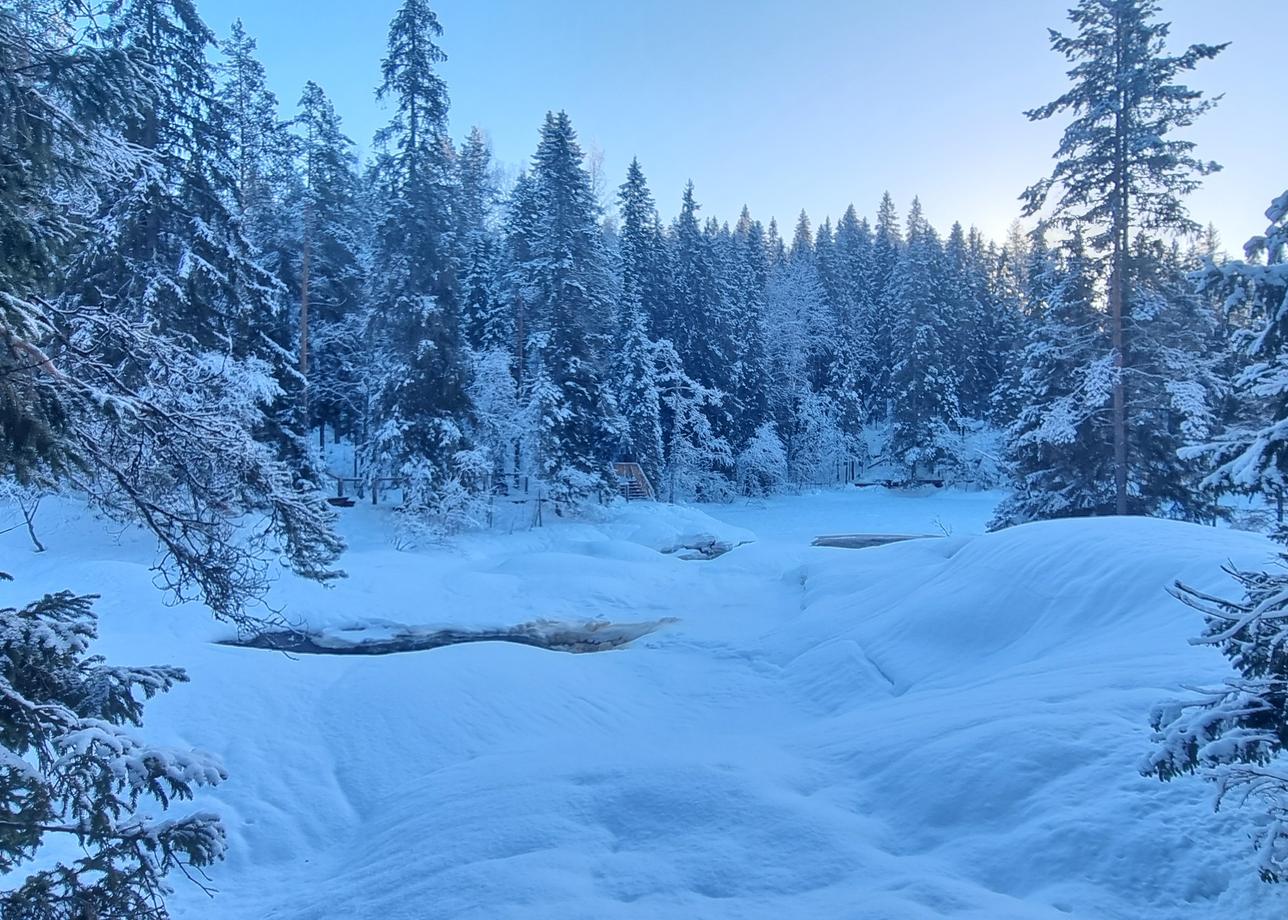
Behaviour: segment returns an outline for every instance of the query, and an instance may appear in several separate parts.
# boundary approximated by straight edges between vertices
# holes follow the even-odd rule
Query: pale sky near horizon
[[[1047,28],[1066,28],[1069,0],[794,0],[437,0],[447,61],[441,68],[451,96],[451,134],[459,140],[476,123],[489,133],[497,160],[515,170],[528,161],[546,110],[567,109],[584,147],[601,151],[608,190],[620,185],[631,157],[637,155],[665,220],[675,214],[685,181],[693,179],[702,213],[732,222],[745,202],[762,221],[775,216],[788,235],[803,207],[816,227],[826,215],[836,219],[850,201],[869,218],[886,188],[903,214],[915,194],[942,233],[957,219],[999,240],[1020,211],[1017,197],[1025,186],[1049,173],[1063,119],[1032,123],[1021,114],[1064,92],[1068,64],[1048,47]],[[1203,157],[1224,165],[1188,202],[1196,220],[1214,223],[1231,252],[1265,227],[1264,209],[1288,184],[1288,120],[1275,67],[1282,67],[1282,37],[1288,33],[1288,3],[1256,2],[1237,15],[1221,0],[1163,0],[1163,18],[1173,23],[1172,44],[1232,42],[1225,52],[1190,75],[1188,84],[1225,99],[1186,133]],[[313,79],[332,97],[350,135],[363,150],[389,115],[373,98],[388,25],[399,0],[198,0],[200,13],[221,38],[238,16],[256,41],[272,87],[289,115],[306,80]]]

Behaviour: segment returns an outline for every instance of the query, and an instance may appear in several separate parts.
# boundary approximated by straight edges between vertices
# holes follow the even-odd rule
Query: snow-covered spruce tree
[[[282,548],[298,572],[325,579],[339,549],[322,505],[294,488],[289,473],[251,435],[247,422],[260,417],[261,403],[218,369],[148,326],[77,301],[54,287],[82,253],[104,189],[126,187],[159,168],[151,152],[127,143],[113,128],[135,109],[142,74],[135,59],[94,32],[95,19],[69,21],[62,5],[38,3],[0,9],[0,179],[0,474],[53,488],[71,481],[113,516],[150,527],[163,546],[158,571],[168,586],[206,601],[219,616],[240,621],[264,588],[264,539]],[[169,869],[206,866],[223,853],[223,833],[216,818],[202,813],[157,821],[141,803],[151,800],[161,808],[224,776],[219,766],[200,754],[171,751],[139,743],[123,726],[141,720],[142,700],[185,678],[173,667],[115,668],[87,652],[95,631],[90,599],[63,592],[0,613],[0,871],[18,887],[0,892],[0,915],[17,920],[167,917],[162,898]],[[233,521],[250,510],[264,512],[264,531],[245,540]],[[66,845],[45,846],[60,837],[71,838],[81,855]]]
[[[948,325],[945,346],[956,372],[959,411],[963,419],[979,419],[986,415],[991,393],[991,367],[985,356],[994,347],[992,342],[984,343],[978,336],[977,330],[991,319],[982,278],[982,267],[976,263],[964,227],[955,221],[943,248],[942,276],[940,286],[944,318]]]
[[[376,135],[375,195],[380,211],[377,220],[372,289],[373,321],[383,368],[375,402],[376,417],[364,449],[367,468],[373,475],[398,478],[403,488],[402,510],[409,520],[434,515],[444,494],[459,495],[465,472],[460,461],[473,456],[466,435],[469,425],[468,368],[460,339],[460,312],[453,257],[452,166],[447,130],[448,92],[435,67],[446,58],[435,42],[443,29],[426,0],[403,0],[391,23],[377,98],[392,102],[392,120]]]
[[[233,209],[238,187],[231,159],[230,115],[216,92],[214,74],[206,57],[214,39],[190,0],[124,0],[113,5],[107,40],[137,64],[137,76],[128,105],[113,119],[124,140],[147,154],[148,165],[97,189],[99,212],[94,216],[95,232],[84,239],[61,296],[65,305],[80,304],[152,326],[168,335],[186,335],[204,353],[225,364],[228,374],[259,390],[273,405],[261,415],[259,436],[270,443],[303,481],[314,477],[303,438],[299,377],[285,289],[265,267]]]
[[[255,55],[256,43],[238,18],[231,27],[229,37],[219,43],[221,59],[217,66],[218,94],[226,124],[224,130],[230,142],[228,151],[234,184],[235,210],[267,270],[292,289],[297,285],[294,251],[298,247],[299,227],[291,198],[298,198],[298,175],[295,168],[296,140],[280,117],[276,96],[268,89],[265,69]]]
[[[612,373],[617,405],[621,414],[621,458],[636,461],[652,482],[658,482],[663,466],[662,400],[658,380],[658,347],[649,335],[649,316],[657,314],[664,254],[656,210],[639,162],[633,159],[629,167],[626,180],[619,190],[619,271],[621,290]]]
[[[761,222],[752,220],[745,205],[733,235],[733,251],[726,268],[730,275],[724,287],[729,293],[730,326],[732,337],[732,358],[728,373],[728,390],[726,411],[729,416],[734,443],[746,445],[769,416],[768,391],[768,360],[766,350],[764,314],[769,271],[765,231]]]
[[[281,551],[295,572],[326,580],[342,545],[330,530],[331,514],[319,496],[279,460],[275,446],[261,442],[266,404],[277,393],[262,363],[194,350],[194,339],[162,335],[153,321],[95,296],[52,287],[102,253],[102,241],[89,231],[113,232],[95,220],[112,209],[96,197],[101,191],[142,186],[159,192],[155,177],[165,171],[156,151],[131,144],[113,129],[155,91],[135,67],[139,56],[85,37],[69,46],[65,36],[81,34],[53,15],[27,19],[0,31],[0,74],[9,101],[0,120],[4,144],[14,155],[3,164],[6,207],[0,210],[0,235],[9,254],[0,267],[0,359],[9,371],[0,376],[0,438],[5,474],[50,488],[75,487],[114,519],[140,523],[154,532],[160,543],[159,576],[181,598],[200,598],[221,617],[241,623],[266,587],[269,558]],[[262,512],[253,528],[238,527],[236,517],[248,511]],[[170,291],[156,293],[157,308],[176,306]],[[146,267],[130,264],[130,285]],[[36,123],[46,126],[44,137],[29,130]]]
[[[527,453],[534,473],[546,482],[554,499],[575,502],[612,486],[608,471],[617,442],[617,407],[602,380],[601,347],[611,312],[609,266],[597,219],[599,209],[568,114],[548,112],[529,176],[515,187],[507,236],[513,264],[511,278],[521,305],[523,382],[522,398],[530,407],[535,442]]]
[[[1131,371],[1126,376],[1126,395],[1132,410],[1133,427],[1129,432],[1129,465],[1133,504],[1143,512],[1194,521],[1212,522],[1219,512],[1213,489],[1202,484],[1206,470],[1186,448],[1209,440],[1214,432],[1217,408],[1227,384],[1219,376],[1219,355],[1209,350],[1215,336],[1215,319],[1206,302],[1196,292],[1178,245],[1165,246],[1140,235],[1129,257],[1132,282],[1129,313],[1124,317],[1126,356]]]
[[[1013,494],[998,507],[994,526],[1045,518],[1115,513],[1112,470],[1112,351],[1105,314],[1094,308],[1098,290],[1096,262],[1087,256],[1079,234],[1068,243],[1063,268],[1040,269],[1041,261],[1030,260],[1026,283],[1036,316],[1020,382],[1021,410],[1006,434]],[[1124,325],[1128,366],[1125,391],[1132,403],[1134,424],[1129,434],[1129,507],[1132,512],[1207,521],[1216,513],[1212,490],[1202,487],[1199,467],[1183,448],[1210,435],[1215,397],[1221,386],[1207,348],[1212,332],[1211,316],[1193,291],[1175,252],[1141,239],[1131,255],[1132,289]]]
[[[1108,318],[1114,371],[1111,381],[1111,420],[1114,473],[1114,513],[1132,513],[1129,450],[1133,408],[1128,405],[1128,346],[1125,339],[1133,289],[1131,249],[1136,232],[1185,234],[1199,230],[1182,205],[1183,196],[1198,186],[1199,177],[1219,168],[1193,156],[1194,143],[1170,136],[1186,127],[1216,102],[1177,82],[1177,77],[1218,54],[1224,45],[1193,44],[1179,55],[1168,54],[1165,45],[1171,24],[1156,21],[1158,0],[1081,0],[1068,14],[1078,31],[1070,37],[1052,30],[1051,46],[1074,66],[1068,73],[1074,85],[1058,99],[1026,114],[1037,121],[1068,111],[1073,117],[1061,138],[1052,175],[1027,189],[1023,196],[1026,217],[1042,211],[1054,189],[1060,190],[1049,219],[1059,227],[1084,229],[1089,248],[1107,259]]]
[[[718,407],[723,400],[723,393],[702,385],[688,376],[683,367],[683,361],[668,339],[658,344],[659,384],[666,422],[665,493],[667,500],[727,501],[732,495],[734,453],[727,440],[716,432],[710,420],[711,408]]]
[[[1205,616],[1206,628],[1197,642],[1219,647],[1237,671],[1225,684],[1155,706],[1151,714],[1157,747],[1142,762],[1142,772],[1167,780],[1197,772],[1217,786],[1217,808],[1229,801],[1259,811],[1251,826],[1261,878],[1276,882],[1288,878],[1288,772],[1284,768],[1284,749],[1288,741],[1288,558],[1285,554],[1277,567],[1269,571],[1227,570],[1244,590],[1242,600],[1213,596],[1178,582],[1172,593]],[[1233,304],[1248,305],[1260,322],[1242,341],[1249,367],[1237,383],[1255,409],[1245,422],[1224,433],[1198,456],[1209,456],[1220,464],[1208,479],[1211,484],[1248,491],[1282,487],[1288,463],[1288,401],[1284,400],[1288,345],[1288,267],[1288,191],[1266,211],[1272,225],[1265,235],[1252,238],[1247,248],[1248,260],[1208,266],[1206,283],[1225,290]],[[1250,421],[1260,411],[1260,423]]]
[[[894,344],[894,330],[897,314],[892,308],[889,289],[903,244],[901,229],[897,212],[889,192],[885,192],[880,203],[875,226],[869,277],[866,284],[869,298],[868,336],[872,344],[874,363],[869,375],[873,389],[872,409],[874,418],[885,419],[888,415],[889,401],[891,397],[892,351]]]
[[[325,428],[329,425],[336,436],[358,437],[366,406],[363,375],[365,332],[365,272],[363,239],[366,225],[361,212],[357,166],[352,142],[344,133],[331,101],[318,85],[309,80],[301,95],[298,112],[292,123],[296,133],[300,186],[291,202],[298,214],[300,243],[297,269],[300,327],[301,368],[306,378],[310,424],[318,429],[319,446],[325,446]]]
[[[1253,237],[1246,246],[1246,260],[1234,260],[1218,265],[1208,261],[1201,273],[1201,290],[1224,299],[1224,314],[1238,316],[1230,341],[1242,367],[1233,380],[1233,418],[1205,445],[1188,449],[1186,453],[1215,469],[1203,484],[1218,490],[1246,494],[1260,494],[1279,501],[1288,489],[1288,190],[1274,200],[1266,212],[1270,225],[1264,234]]]
[[[908,218],[907,239],[886,290],[887,311],[893,315],[892,366],[889,383],[893,425],[887,453],[903,469],[910,480],[925,476],[940,476],[961,464],[958,448],[961,423],[958,401],[959,378],[952,356],[953,318],[948,313],[949,302],[945,294],[943,249],[935,233],[923,217],[919,202],[915,198]]]
[[[688,377],[703,387],[724,392],[727,388],[732,344],[727,299],[722,288],[711,241],[698,222],[697,213],[700,208],[695,199],[693,183],[689,181],[683,194],[680,211],[671,228],[670,238],[672,285],[665,337],[674,343]],[[721,402],[707,402],[705,408],[715,430],[723,435],[729,427]]]
[[[471,369],[468,391],[474,414],[469,438],[482,452],[479,458],[490,475],[507,475],[516,472],[517,448],[522,439],[515,316],[506,287],[503,268],[504,242],[494,219],[499,197],[488,141],[481,129],[473,127],[455,160],[456,187],[454,204],[456,256],[462,303],[462,335]]]
[[[456,236],[459,281],[461,289],[463,334],[466,343],[475,354],[497,350],[514,351],[513,314],[502,286],[502,242],[491,221],[499,194],[493,174],[490,145],[481,129],[474,127],[456,157]]]
[[[983,409],[982,416],[1003,429],[1016,420],[1027,395],[1021,383],[1024,349],[1035,322],[1043,316],[1053,287],[1058,282],[1057,257],[1046,240],[1046,228],[1040,224],[1023,240],[1024,247],[1017,252],[1009,245],[999,250],[994,244],[985,253],[981,238],[974,234],[971,247],[977,250],[984,271],[985,309],[980,326],[975,331],[976,371],[991,385],[987,394],[980,393],[977,385],[972,393],[973,401]]]
[[[5,755],[0,766],[0,871],[18,884],[0,893],[0,915],[13,920],[81,920],[85,918],[165,918],[166,875],[173,870],[200,870],[223,857],[226,836],[217,816],[204,812],[157,818],[147,803],[162,811],[178,800],[191,798],[195,787],[220,783],[227,776],[217,761],[202,753],[147,745],[128,728],[142,723],[143,701],[188,678],[178,667],[113,667],[88,650],[97,630],[92,598],[61,591],[19,608],[0,606],[0,744]],[[74,841],[76,849],[56,848],[68,856],[50,860],[51,842],[60,837]]]
[[[854,207],[849,205],[837,225],[834,241],[835,302],[832,306],[836,336],[836,363],[833,373],[833,383],[846,430],[857,437],[872,410],[876,356],[871,335],[873,316],[872,298],[873,250],[871,231],[866,221],[859,219]]]
[[[1006,431],[1006,460],[1011,479],[1011,493],[999,504],[990,527],[997,528],[1034,520],[1106,513],[1112,508],[1112,455],[1107,415],[1113,370],[1109,355],[1105,316],[1094,307],[1097,295],[1095,270],[1076,231],[1067,244],[1061,266],[1045,259],[1032,267],[1043,275],[1030,274],[1035,323],[1023,353],[1018,390],[1022,397],[1018,416]]]

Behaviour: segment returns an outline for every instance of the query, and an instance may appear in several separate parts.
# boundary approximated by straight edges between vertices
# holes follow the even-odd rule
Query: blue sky
[[[1060,124],[1027,122],[1021,111],[1052,99],[1064,89],[1066,64],[1048,46],[1046,28],[1064,26],[1068,0],[798,0],[792,3],[731,0],[439,0],[454,137],[477,124],[488,130],[498,160],[517,169],[534,149],[538,128],[547,109],[567,109],[586,149],[602,150],[605,182],[615,189],[632,155],[639,157],[664,217],[675,214],[684,182],[692,178],[704,214],[732,221],[745,201],[757,217],[790,227],[803,207],[816,223],[853,202],[862,214],[872,215],[883,190],[889,189],[902,213],[915,193],[942,231],[956,219],[1000,238],[1018,211],[1018,192],[1048,172]],[[1282,60],[1281,37],[1288,32],[1288,3],[1260,2],[1239,13],[1218,0],[1164,0],[1164,16],[1173,22],[1173,43],[1232,41],[1225,53],[1193,74],[1190,84],[1226,99],[1189,132],[1201,155],[1224,164],[1189,201],[1195,218],[1215,223],[1230,250],[1264,227],[1263,210],[1287,183],[1288,124],[1271,63]],[[348,132],[363,148],[387,116],[372,98],[395,0],[198,0],[203,16],[221,37],[238,16],[257,40],[272,86],[289,112],[305,80],[314,78],[334,98]]]

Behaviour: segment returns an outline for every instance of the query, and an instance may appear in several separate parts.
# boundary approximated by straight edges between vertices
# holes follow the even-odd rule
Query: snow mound
[[[1264,565],[1272,551],[1264,538],[1256,535],[1149,518],[1105,518],[1034,523],[937,547],[935,540],[886,547],[863,559],[833,558],[807,569],[807,623],[811,634],[837,632],[859,642],[901,693],[913,686],[931,687],[954,684],[971,675],[990,674],[1036,662],[1132,657],[1145,649],[1186,641],[1197,629],[1192,615],[1164,593],[1176,579],[1219,590],[1226,580],[1219,566],[1230,559],[1246,565]],[[943,555],[939,565],[929,564],[930,555]]]
[[[865,776],[863,806],[897,828],[906,853],[948,854],[989,887],[1084,917],[1173,917],[1270,916],[1282,899],[1250,878],[1244,813],[1212,815],[1208,792],[1198,781],[1164,784],[1138,775],[1137,766],[1150,745],[1147,715],[1150,705],[1188,685],[1217,681],[1229,668],[1216,652],[1186,643],[1202,628],[1195,615],[1164,592],[1177,578],[1214,591],[1232,590],[1221,564],[1266,565],[1275,549],[1263,536],[1138,517],[1036,523],[970,539],[947,558],[933,559],[933,541],[893,545],[856,554],[834,554],[805,568],[806,600],[800,618],[776,630],[773,643],[792,652],[783,669],[795,694],[830,718],[803,733],[802,745],[841,769]]]
[[[708,558],[734,547],[755,541],[756,535],[749,530],[726,523],[693,506],[638,502],[626,505],[624,509],[598,527],[608,536],[644,546],[665,554],[676,553],[688,549]]]

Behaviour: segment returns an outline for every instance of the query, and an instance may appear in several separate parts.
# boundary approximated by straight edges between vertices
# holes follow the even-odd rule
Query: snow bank
[[[1186,643],[1201,625],[1162,590],[1175,577],[1225,591],[1222,562],[1260,563],[1274,547],[1252,534],[1140,519],[1058,522],[981,535],[995,496],[946,490],[921,498],[878,490],[845,490],[718,507],[680,508],[645,503],[611,510],[602,521],[553,521],[539,531],[471,535],[446,548],[403,553],[392,546],[381,509],[351,508],[343,514],[350,579],[327,591],[285,576],[272,599],[289,616],[333,632],[358,623],[367,636],[442,625],[462,630],[534,622],[676,622],[608,655],[568,655],[507,643],[473,643],[402,656],[289,656],[211,644],[225,632],[196,609],[165,610],[148,571],[152,546],[52,503],[40,526],[50,551],[33,555],[21,531],[0,535],[3,565],[18,581],[0,586],[3,604],[57,587],[102,591],[103,653],[120,662],[183,664],[193,681],[148,705],[148,736],[157,743],[211,749],[229,769],[229,782],[194,805],[221,811],[230,827],[230,858],[214,872],[215,901],[177,879],[175,917],[226,920],[493,918],[925,918],[1133,920],[1284,916],[1288,895],[1255,879],[1239,812],[1214,816],[1201,782],[1158,783],[1135,772],[1148,743],[1147,709],[1162,697],[1225,673],[1218,655]],[[809,546],[819,533],[938,530],[953,535],[856,551]],[[742,544],[713,562],[685,562],[660,550],[695,532]]]
[[[896,545],[814,563],[804,569],[806,599],[801,618],[774,633],[789,682],[825,719],[801,733],[806,750],[865,777],[864,807],[898,828],[905,853],[949,854],[986,885],[1084,917],[1205,917],[1278,915],[1285,900],[1250,877],[1243,814],[1212,815],[1208,793],[1196,781],[1164,785],[1135,772],[1149,744],[1146,716],[1150,704],[1190,684],[1219,680],[1228,668],[1215,652],[1186,644],[1201,626],[1192,613],[1163,592],[1176,579],[1229,592],[1220,564],[1263,565],[1274,549],[1259,536],[1165,521],[1114,518],[1032,524],[964,541],[946,555],[931,541]]]

